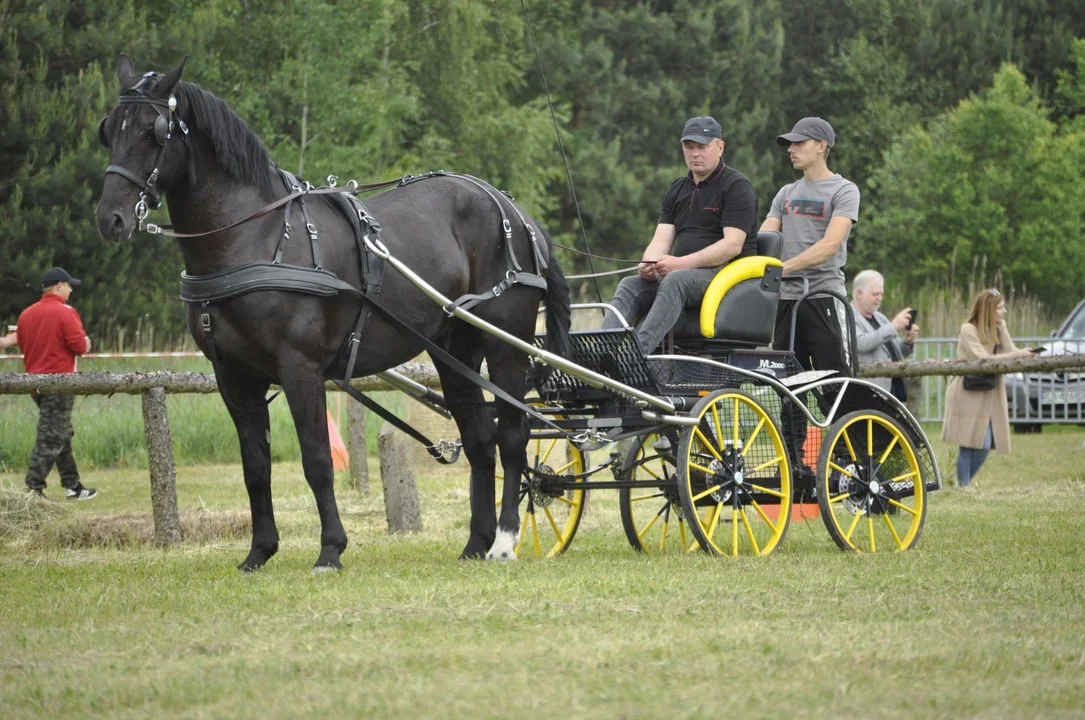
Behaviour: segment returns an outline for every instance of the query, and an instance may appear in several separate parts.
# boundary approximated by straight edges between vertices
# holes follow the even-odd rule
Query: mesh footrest
[[[624,329],[575,331],[570,334],[570,354],[568,359],[582,367],[642,391],[659,395],[658,385],[632,330]],[[541,396],[579,392],[598,392],[578,379],[560,370],[552,369],[538,389]],[[545,333],[536,335],[535,346],[541,348],[545,337]]]

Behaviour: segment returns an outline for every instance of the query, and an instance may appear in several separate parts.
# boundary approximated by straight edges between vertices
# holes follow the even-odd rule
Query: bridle
[[[151,209],[158,209],[161,205],[160,193],[156,186],[160,171],[168,151],[175,127],[180,128],[186,151],[188,147],[188,126],[175,114],[178,106],[176,97],[171,94],[166,101],[146,95],[142,88],[147,81],[160,77],[156,72],[146,72],[136,85],[122,92],[118,102],[122,104],[151,104],[158,115],[154,124],[154,136],[160,148],[154,162],[153,170],[146,179],[118,165],[109,165],[106,170],[106,174],[118,174],[140,188],[140,195],[134,209],[134,213],[141,229]],[[104,147],[108,147],[104,132],[107,117],[100,121],[98,128],[98,140]],[[148,205],[148,197],[154,204],[153,208]]]

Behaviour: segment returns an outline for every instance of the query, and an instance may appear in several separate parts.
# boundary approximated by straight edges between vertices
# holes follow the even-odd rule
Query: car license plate
[[[1074,404],[1085,403],[1085,390],[1060,390],[1044,394],[1040,400],[1045,404]]]

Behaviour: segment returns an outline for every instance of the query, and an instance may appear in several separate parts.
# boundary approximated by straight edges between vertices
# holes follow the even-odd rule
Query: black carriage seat
[[[673,329],[674,345],[681,349],[691,351],[710,349],[748,348],[768,346],[772,343],[776,309],[781,289],[782,263],[779,258],[782,250],[782,235],[775,230],[757,234],[757,255],[738,259],[723,267],[710,283],[699,309],[686,308]]]

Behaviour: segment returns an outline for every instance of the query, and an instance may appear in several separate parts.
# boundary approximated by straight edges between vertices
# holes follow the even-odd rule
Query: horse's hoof
[[[514,533],[499,528],[494,543],[486,555],[486,559],[504,562],[517,560],[515,552],[515,547],[518,536]]]
[[[256,565],[258,566],[251,565],[247,562],[243,562],[237,565],[238,573],[244,576],[250,576],[255,574],[262,569],[263,565]]]
[[[340,563],[335,566],[329,565],[317,565],[312,568],[312,574],[317,575],[334,572],[342,571],[343,567]]]

